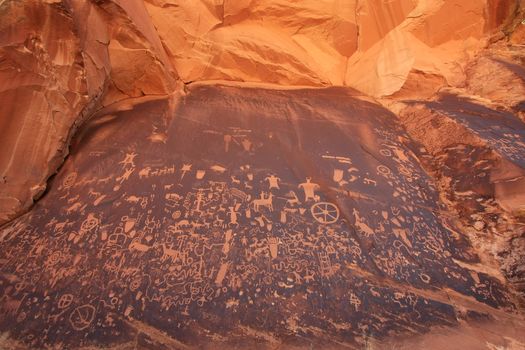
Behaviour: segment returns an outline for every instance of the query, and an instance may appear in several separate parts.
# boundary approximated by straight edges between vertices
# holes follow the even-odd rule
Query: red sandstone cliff
[[[168,190],[160,199],[149,198],[152,214],[176,200],[168,184],[151,180],[150,174],[172,171],[157,164],[174,161],[173,152],[190,162],[204,162],[217,177],[227,170],[221,165],[206,163],[213,155],[236,166],[227,179],[234,187],[239,181],[247,152],[273,164],[267,171],[291,170],[287,182],[301,176],[300,186],[311,186],[303,177],[317,178],[324,203],[337,203],[338,214],[357,234],[357,246],[367,261],[348,263],[334,273],[319,268],[322,282],[327,275],[371,287],[367,297],[377,297],[377,288],[385,288],[384,310],[378,300],[370,301],[371,312],[354,323],[345,323],[330,314],[330,346],[365,346],[374,326],[379,340],[400,335],[402,346],[442,348],[446,342],[434,331],[430,341],[423,336],[434,326],[452,326],[467,334],[457,342],[469,348],[506,346],[510,349],[525,347],[521,334],[525,275],[523,268],[525,204],[525,45],[524,4],[513,0],[349,0],[296,1],[274,0],[32,0],[22,1],[0,0],[0,220],[0,239],[9,257],[1,255],[5,291],[0,307],[10,315],[20,293],[55,293],[68,274],[53,270],[56,262],[74,261],[82,276],[97,269],[87,263],[101,259],[110,274],[123,255],[130,266],[139,249],[163,252],[161,263],[176,257],[152,235],[134,236],[128,252],[108,257],[94,254],[97,238],[109,245],[108,235],[123,229],[120,219],[137,210],[145,200],[133,190]],[[187,342],[177,342],[157,329],[170,333],[173,319],[151,319],[138,312],[130,322],[128,310],[112,309],[118,320],[125,323],[124,342],[141,333],[158,347],[182,347],[207,344],[212,340],[232,345],[218,330],[217,311],[209,305],[197,331],[185,323],[180,332]],[[269,296],[268,305],[281,304],[281,314],[267,320],[271,331],[253,330],[235,315],[225,323],[234,330],[232,338],[249,347],[262,338],[267,347],[320,345],[327,339],[316,325],[326,321],[316,316],[301,327],[291,315],[285,327],[278,326],[279,316],[299,314]],[[336,183],[315,160],[324,146],[361,162],[363,174],[346,174]],[[78,297],[90,307],[79,306],[56,326],[38,325],[59,334],[63,324],[78,332],[93,306],[88,293]],[[25,311],[21,330],[12,340],[30,346],[61,346],[52,340],[36,341]],[[215,273],[212,282],[219,286],[230,265],[224,262],[229,253],[230,241],[220,242],[224,256],[207,261]],[[423,301],[401,321],[390,317],[400,311],[394,307],[402,291]],[[266,212],[260,219],[267,228],[273,212],[270,197],[254,192],[252,200]],[[406,257],[393,249],[384,226],[391,219],[397,242],[415,250]],[[421,215],[427,221],[407,223],[394,218],[401,199],[406,207],[405,217]],[[90,289],[111,282],[119,287],[130,276],[112,275],[114,279],[85,282]],[[239,307],[237,282],[232,280],[227,309]],[[281,200],[294,203],[284,216],[314,210],[306,206],[300,207],[285,193]],[[63,252],[55,258],[53,242],[46,239],[48,234],[63,237]],[[312,343],[288,343],[289,331],[307,334]],[[160,301],[164,286],[149,289],[148,302]],[[338,287],[336,300],[361,300],[354,294],[348,295]],[[442,235],[431,242],[430,225],[434,220]],[[401,261],[406,270],[396,274],[388,261]],[[231,149],[245,152],[231,159],[219,152]],[[382,181],[392,183],[378,191],[365,187]],[[422,336],[405,345],[402,332]],[[275,238],[268,255],[274,259],[279,252]],[[117,335],[109,341],[97,337],[98,345],[114,344]],[[319,232],[316,244],[332,246]],[[224,217],[234,220],[236,201]],[[64,163],[75,135],[74,155]],[[0,319],[0,328],[4,331],[11,315]],[[68,345],[82,343],[68,332]],[[257,135],[251,140],[241,133],[249,129]],[[317,137],[322,132],[315,149],[306,142]],[[286,287],[297,277],[281,276]],[[16,241],[19,237],[29,240],[31,249]],[[48,189],[39,206],[25,214]],[[393,185],[390,168],[402,181]],[[188,163],[179,165],[198,179]],[[83,244],[83,235],[90,233],[96,238]],[[441,254],[427,258],[428,246]],[[253,220],[240,228],[256,227],[261,223]],[[363,324],[361,320],[378,316],[381,320]],[[224,132],[214,118],[231,127]],[[429,322],[415,315],[428,311]],[[480,341],[480,329],[492,332]],[[28,255],[27,267],[16,259]],[[75,254],[78,243],[87,255]],[[357,180],[364,188],[347,186]],[[179,219],[175,210],[167,221]],[[304,252],[315,246],[305,241]],[[112,301],[97,301],[106,308]],[[117,220],[105,212],[119,213]],[[324,286],[312,290],[322,295]],[[253,276],[256,285],[265,279]],[[432,279],[432,287],[420,286]],[[347,331],[352,340],[345,343]]]

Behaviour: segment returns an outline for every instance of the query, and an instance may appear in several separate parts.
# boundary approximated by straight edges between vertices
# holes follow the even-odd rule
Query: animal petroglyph
[[[264,193],[261,193],[260,198],[256,199],[253,200],[252,203],[254,210],[258,212],[260,211],[261,207],[267,207],[269,211],[273,211],[273,195],[274,194],[270,193],[266,196]]]

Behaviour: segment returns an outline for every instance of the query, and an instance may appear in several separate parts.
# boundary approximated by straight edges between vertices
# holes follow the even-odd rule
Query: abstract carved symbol
[[[323,224],[329,224],[334,223],[338,220],[339,216],[339,209],[335,204],[327,202],[321,202],[314,204],[311,208],[311,213],[315,220]]]
[[[64,309],[70,306],[73,300],[73,295],[71,294],[65,294],[61,296],[58,302],[58,308],[60,309]]]
[[[71,172],[73,173],[69,173],[64,179],[62,184],[63,188],[67,189],[74,185],[75,182],[77,177],[77,173],[75,172]]]
[[[96,218],[91,214],[89,214],[87,219],[83,221],[83,222],[81,225],[81,229],[84,231],[89,231],[94,228],[98,225],[98,219]]]
[[[378,173],[379,173],[384,176],[387,176],[391,174],[391,170],[387,167],[383,165],[379,165],[377,168]]]
[[[89,327],[94,318],[95,314],[95,307],[88,305],[78,306],[70,315],[69,318],[70,323],[74,329],[79,331]]]
[[[141,286],[142,282],[141,278],[139,277],[135,277],[131,282],[129,286],[130,290],[134,292],[135,291]]]

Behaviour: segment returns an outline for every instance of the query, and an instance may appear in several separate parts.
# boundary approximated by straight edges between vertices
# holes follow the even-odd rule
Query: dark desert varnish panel
[[[0,230],[1,328],[22,346],[70,348],[126,344],[140,348],[184,348],[309,346],[362,348],[372,340],[382,342],[393,336],[426,333],[432,326],[452,326],[466,320],[489,320],[492,312],[502,313],[516,309],[504,284],[496,278],[462,267],[479,261],[468,241],[456,232],[446,218],[436,190],[420,161],[427,156],[422,148],[411,141],[394,116],[384,109],[336,89],[321,90],[279,91],[225,87],[203,87],[192,89],[172,116],[166,101],[147,102],[129,110],[96,118],[83,127],[73,144],[71,155],[52,182],[46,195],[30,212]]]

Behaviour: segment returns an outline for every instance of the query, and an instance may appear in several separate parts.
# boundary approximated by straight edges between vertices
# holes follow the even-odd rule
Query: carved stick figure
[[[131,175],[134,171],[136,169],[132,168],[128,168],[130,169],[126,169],[125,173],[121,176],[116,178],[117,182],[119,182],[121,185],[124,181],[128,180]]]
[[[133,152],[131,153],[127,153],[124,160],[120,162],[119,163],[119,164],[123,164],[122,166],[123,168],[127,168],[128,166],[133,167],[135,167],[134,160],[134,159],[137,155],[137,154]]]

